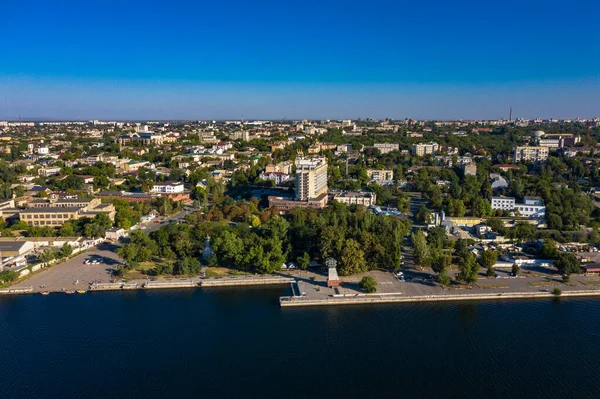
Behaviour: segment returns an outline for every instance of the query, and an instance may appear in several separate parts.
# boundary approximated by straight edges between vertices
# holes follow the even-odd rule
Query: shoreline
[[[304,296],[279,296],[279,304],[281,308],[294,307],[337,306],[380,304],[431,302],[482,301],[512,299],[531,299],[573,297],[587,297],[600,296],[600,290],[596,289],[588,290],[566,290],[557,295],[551,292],[502,292],[498,293],[418,295],[408,296],[394,293],[384,294],[337,295],[319,299],[311,299]],[[266,278],[236,278],[201,280],[192,279],[171,281],[151,281],[143,283],[133,282],[107,283],[87,288],[84,293],[91,292],[147,290],[174,289],[188,289],[277,285],[283,285],[290,284],[294,293],[293,285],[297,283],[296,279],[289,277],[273,276]],[[38,291],[34,291],[33,287],[0,289],[0,296],[12,295],[42,294]],[[53,294],[72,294],[61,290],[47,291]]]
[[[117,291],[145,290],[168,289],[205,288],[247,286],[280,285],[290,284],[295,282],[294,278],[279,276],[266,277],[211,279],[207,280],[197,279],[178,279],[159,281],[148,281],[144,280],[140,281],[107,283],[89,284],[85,291],[88,292]],[[0,296],[7,295],[41,294],[41,292],[46,292],[50,294],[61,293],[72,290],[82,289],[81,287],[77,288],[62,289],[52,289],[42,290],[29,286],[29,287],[9,288],[0,289]]]
[[[594,290],[584,290],[582,291],[563,291],[560,295],[556,295],[550,292],[541,292],[537,293],[525,292],[516,292],[485,294],[440,295],[408,296],[381,296],[376,294],[350,297],[329,297],[326,299],[305,299],[302,297],[284,296],[279,299],[280,307],[300,307],[323,306],[342,306],[355,305],[378,304],[401,303],[433,302],[462,301],[476,301],[506,299],[529,299],[550,298],[573,297],[581,297],[600,296],[600,291]]]

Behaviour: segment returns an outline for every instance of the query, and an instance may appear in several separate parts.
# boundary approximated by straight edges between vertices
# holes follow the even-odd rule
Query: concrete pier
[[[356,296],[345,296],[328,297],[324,299],[312,299],[304,297],[290,296],[280,297],[280,307],[319,306],[360,305],[368,304],[391,303],[431,302],[448,301],[491,300],[514,299],[524,299],[572,297],[593,296],[600,296],[600,291],[596,290],[583,290],[581,291],[563,291],[561,295],[557,296],[550,292],[537,292],[533,293],[523,292],[510,292],[487,294],[439,295],[417,296],[370,295]]]

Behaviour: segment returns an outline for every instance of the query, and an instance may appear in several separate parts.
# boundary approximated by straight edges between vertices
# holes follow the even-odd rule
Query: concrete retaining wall
[[[248,279],[218,279],[204,280],[200,282],[200,287],[214,287],[237,286],[262,285],[288,284],[295,281],[293,278],[277,277],[272,278]]]
[[[440,295],[424,296],[402,297],[394,297],[372,296],[337,298],[330,297],[320,300],[312,300],[303,298],[291,297],[280,297],[280,307],[314,306],[351,305],[386,303],[430,302],[439,301],[457,301],[480,300],[522,299],[531,299],[557,297],[550,292],[548,293],[505,293],[491,294],[469,295]],[[600,296],[600,290],[587,290],[585,291],[563,291],[561,297]]]

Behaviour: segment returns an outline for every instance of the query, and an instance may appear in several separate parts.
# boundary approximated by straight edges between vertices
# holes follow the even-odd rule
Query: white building
[[[393,170],[383,170],[371,169],[367,169],[367,171],[366,172],[370,180],[374,180],[378,182],[381,181],[388,181],[393,180]]]
[[[542,146],[519,146],[514,148],[513,152],[514,162],[541,162],[547,160],[549,153],[549,148]]]
[[[424,143],[414,144],[412,148],[413,153],[418,156],[422,156],[431,154],[435,154],[438,152],[439,148],[439,144],[434,142],[429,142],[431,143]]]
[[[274,181],[276,185],[278,185],[287,181],[290,180],[290,176],[282,172],[264,172],[258,177],[263,180],[269,180]]]
[[[385,154],[389,153],[393,151],[398,151],[399,149],[399,144],[385,143],[375,143],[373,146],[374,148],[379,150],[381,154]]]
[[[493,210],[501,209],[502,210],[507,210],[511,211],[515,208],[515,204],[516,204],[515,198],[509,197],[500,196],[498,197],[492,197],[491,200],[491,206]]]
[[[541,199],[537,197],[525,197],[523,204],[517,204],[514,198],[501,196],[499,197],[492,197],[491,202],[491,206],[493,210],[506,210],[516,212],[521,216],[532,218],[541,218],[545,217],[545,211],[546,209]]]
[[[47,146],[41,145],[36,148],[36,153],[40,155],[45,155],[49,154],[49,147]]]
[[[327,162],[326,158],[305,158],[301,157],[296,159],[295,163],[296,167],[296,200],[300,201],[304,201],[317,198],[326,193],[327,191]]]
[[[376,204],[376,194],[372,192],[352,191],[347,191],[349,192],[344,192],[334,195],[333,200],[349,205],[353,204],[362,205],[367,207],[372,206]]]
[[[543,204],[542,200],[538,197],[525,197],[523,204],[516,204],[515,209],[521,216],[532,217],[544,217],[546,208]]]
[[[184,185],[182,182],[170,181],[166,181],[168,182],[155,183],[151,191],[151,192],[156,193],[182,193],[184,190]]]
[[[61,169],[60,167],[49,167],[45,168],[42,168],[38,169],[38,175],[42,177],[47,177],[57,175],[60,173]]]

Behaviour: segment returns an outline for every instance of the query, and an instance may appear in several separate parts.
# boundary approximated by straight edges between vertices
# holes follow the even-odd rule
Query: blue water
[[[82,295],[0,297],[0,398],[320,398],[446,398],[600,398],[600,386],[596,379],[600,363],[600,300],[555,300],[455,303],[402,304],[350,307],[279,309],[276,299],[287,290],[262,288],[108,293],[90,293]]]

